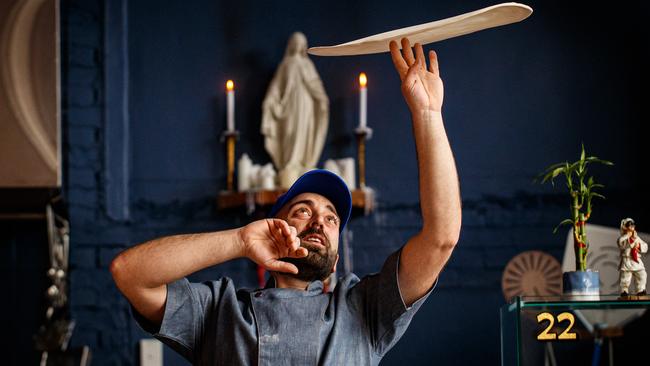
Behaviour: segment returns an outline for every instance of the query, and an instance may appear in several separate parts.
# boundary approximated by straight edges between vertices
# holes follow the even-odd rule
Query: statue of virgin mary
[[[288,188],[301,174],[316,167],[321,154],[327,134],[329,114],[329,101],[320,78],[312,62],[307,55],[307,40],[304,34],[297,32],[290,37],[284,57],[275,73],[263,102],[261,132],[265,137],[265,147],[278,171],[280,187]]]

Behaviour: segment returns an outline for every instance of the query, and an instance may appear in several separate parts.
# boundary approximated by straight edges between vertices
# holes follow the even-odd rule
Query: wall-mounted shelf
[[[47,204],[53,202],[57,196],[60,196],[61,192],[60,188],[44,188],[46,187],[34,188],[29,187],[23,188],[10,188],[0,187],[0,220],[43,220],[46,218],[45,213],[45,208]]]

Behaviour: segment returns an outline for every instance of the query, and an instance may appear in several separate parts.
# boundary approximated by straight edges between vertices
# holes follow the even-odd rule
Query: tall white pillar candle
[[[341,176],[347,184],[349,189],[352,190],[356,189],[355,168],[355,163],[354,158],[348,158],[340,159],[339,162]]]
[[[366,128],[367,124],[367,78],[365,73],[361,73],[359,76],[360,90],[360,94],[359,117],[359,128]]]
[[[234,83],[232,80],[228,80],[226,84],[227,94],[227,132],[235,132],[235,98]]]
[[[251,186],[250,185],[250,171],[252,166],[252,162],[248,155],[244,153],[238,162],[238,191],[243,192],[250,190]]]
[[[335,160],[329,159],[325,161],[324,165],[324,169],[328,170],[340,176],[341,174],[338,165]]]

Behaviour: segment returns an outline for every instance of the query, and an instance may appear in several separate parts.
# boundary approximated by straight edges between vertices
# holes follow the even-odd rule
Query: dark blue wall
[[[91,345],[96,364],[136,364],[138,339],[146,335],[131,320],[127,303],[118,293],[106,268],[120,250],[161,235],[229,228],[247,223],[246,215],[216,211],[215,196],[225,185],[224,147],[218,136],[225,127],[224,82],[233,78],[237,86],[237,126],[241,133],[237,155],[247,151],[257,163],[268,161],[259,131],[261,101],[291,32],[301,29],[313,45],[329,45],[396,28],[435,20],[494,4],[487,1],[340,2],[326,1],[129,1],[126,10],[128,24],[129,118],[129,183],[131,219],[123,220],[108,217],[106,146],[116,137],[106,134],[105,55],[114,52],[103,43],[107,31],[103,0],[71,1],[62,3],[63,114],[66,170],[65,189],[72,225],[71,278],[71,306],[77,325],[72,345]],[[448,135],[456,157],[463,195],[463,228],[460,243],[441,277],[437,291],[423,307],[407,334],[381,364],[497,364],[499,360],[499,307],[504,303],[500,287],[501,271],[510,258],[523,250],[542,249],[561,259],[565,235],[552,235],[552,227],[567,215],[563,191],[531,184],[532,178],[550,163],[577,158],[582,141],[589,152],[617,163],[614,168],[593,170],[606,187],[607,201],[597,203],[592,222],[615,227],[621,217],[634,216],[641,231],[650,231],[648,186],[639,176],[649,161],[644,135],[639,133],[646,111],[643,91],[650,78],[646,65],[649,33],[644,22],[649,9],[645,2],[623,1],[621,8],[572,5],[567,2],[528,1],[535,11],[527,21],[435,44],[446,89],[444,114]],[[355,271],[360,275],[378,270],[385,257],[418,230],[419,215],[415,153],[408,114],[388,54],[369,56],[313,59],[330,96],[331,127],[323,159],[356,155],[351,131],[357,123],[357,74],[364,70],[369,76],[369,125],[376,131],[367,148],[368,183],[378,191],[378,209],[370,216],[352,220]],[[241,286],[255,286],[254,267],[244,259],[198,273],[194,280],[229,275]]]

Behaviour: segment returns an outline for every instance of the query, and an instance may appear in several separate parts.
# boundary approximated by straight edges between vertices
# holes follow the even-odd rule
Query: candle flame
[[[359,82],[361,87],[366,87],[367,83],[367,79],[366,74],[362,72],[359,76]]]
[[[226,83],[226,87],[227,91],[231,91],[234,90],[234,82],[232,80],[228,80]]]

